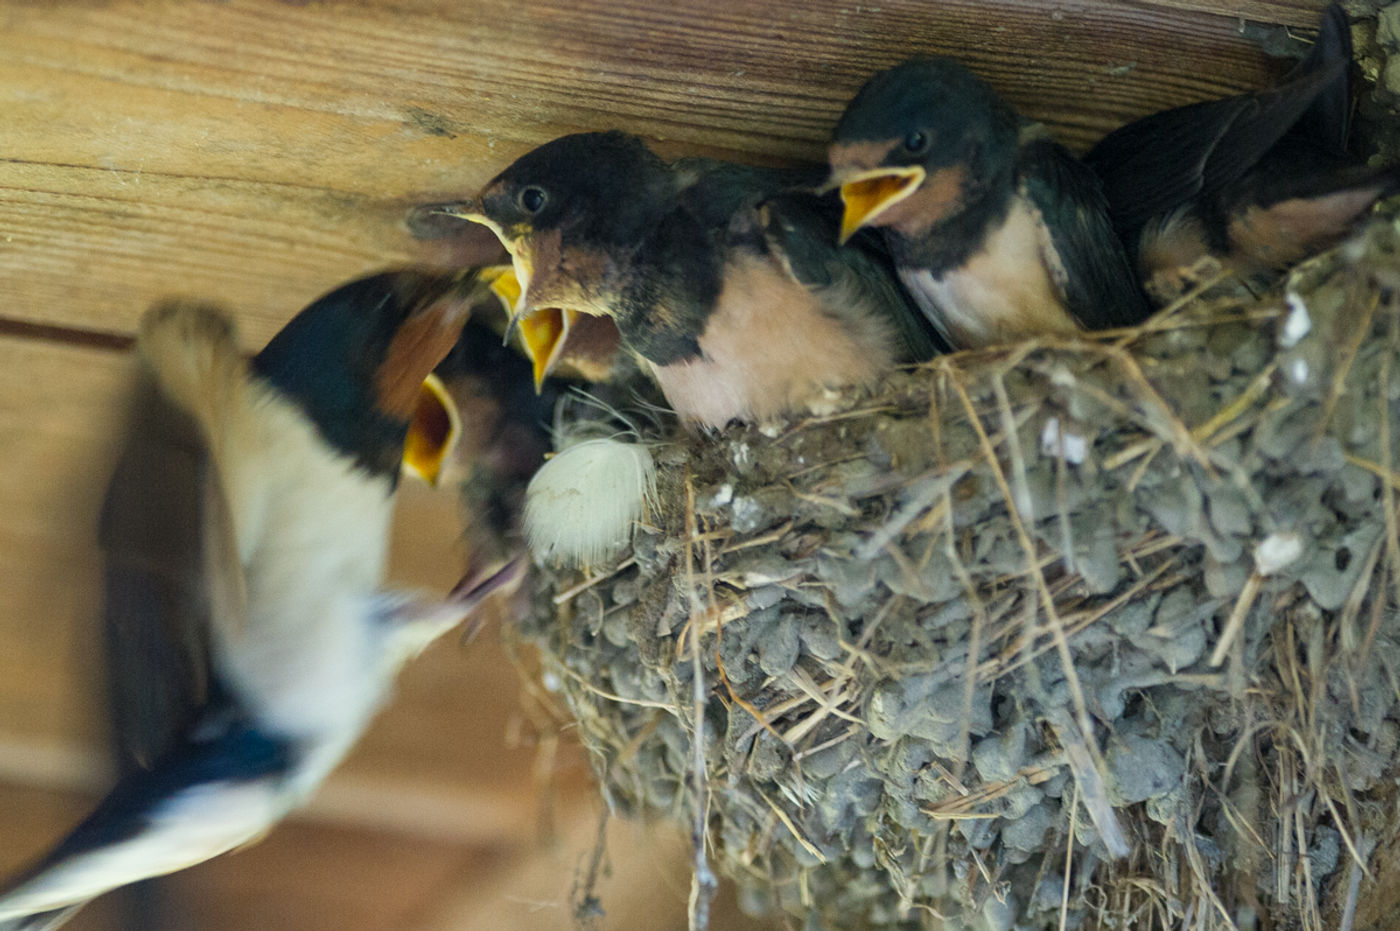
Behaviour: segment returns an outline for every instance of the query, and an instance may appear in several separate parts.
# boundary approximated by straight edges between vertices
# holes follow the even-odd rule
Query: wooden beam
[[[256,0],[222,4],[10,4],[0,34],[0,100],[7,124],[0,166],[0,286],[9,298],[0,316],[126,334],[150,301],[175,293],[231,302],[241,309],[247,346],[258,346],[299,307],[340,281],[383,265],[442,255],[412,242],[400,221],[411,202],[467,195],[524,150],[563,132],[618,127],[643,134],[668,153],[705,152],[762,161],[818,158],[844,103],[868,75],[915,52],[960,55],[1031,115],[1049,122],[1064,139],[1081,146],[1126,119],[1161,107],[1263,85],[1278,70],[1240,33],[1238,16],[1265,16],[1312,24],[1323,3],[1294,0],[1230,4],[1205,0],[1094,0],[1049,8],[1038,0],[897,0],[868,7],[837,0],[713,0],[384,3],[329,7]]]

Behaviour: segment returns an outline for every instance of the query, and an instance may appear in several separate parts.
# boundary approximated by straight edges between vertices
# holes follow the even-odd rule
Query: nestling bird
[[[144,318],[136,345],[154,423],[134,435],[158,442],[156,455],[128,454],[114,479],[104,514],[104,538],[110,550],[108,608],[119,658],[130,664],[117,675],[117,696],[137,694],[141,680],[179,679],[160,702],[134,705],[137,767],[64,840],[0,893],[0,929],[54,928],[90,899],[116,887],[184,868],[258,839],[314,792],[389,699],[399,667],[520,570],[516,563],[441,601],[383,589],[390,514],[407,440],[423,429],[424,380],[457,340],[479,284],[473,274],[443,278],[400,271],[355,281],[302,310],[251,362],[241,356],[228,318],[207,307],[179,303],[156,308]],[[419,471],[432,471],[433,442],[423,439]],[[134,644],[170,644],[148,657]]]
[[[807,175],[692,158],[666,165],[635,136],[612,132],[565,135],[524,155],[484,187],[476,208],[459,214],[492,227],[510,253],[522,293],[517,310],[522,320],[541,311],[609,316],[682,420],[717,429],[731,420],[762,421],[821,402],[830,388],[868,383],[900,362],[926,358],[935,350],[931,333],[878,257],[863,249],[837,247],[835,216],[817,196],[791,189],[815,179]],[[548,359],[550,336],[535,353]]]
[[[881,229],[904,283],[942,336],[955,348],[974,348],[1042,334],[1063,334],[1135,323],[1149,311],[1110,223],[1097,178],[1039,126],[1025,121],[984,82],[957,61],[944,57],[915,58],[872,77],[851,101],[837,124],[829,150],[830,186],[839,188],[845,206],[841,236],[849,237],[864,226]]]
[[[1108,134],[1085,158],[1102,179],[1115,226],[1127,245],[1148,291],[1164,303],[1189,286],[1192,270],[1206,256],[1214,257],[1247,281],[1264,279],[1345,236],[1376,200],[1400,188],[1394,169],[1370,169],[1348,153],[1352,104],[1352,44],[1345,12],[1336,3],[1325,9],[1319,34],[1310,54],[1276,88],[1193,104],[1150,115]]]
[[[462,430],[453,455],[443,468],[444,480],[451,481],[460,496],[465,527],[463,537],[471,563],[469,570],[485,571],[500,560],[511,558],[525,549],[521,525],[526,486],[551,450],[550,424],[560,393],[560,381],[550,381],[535,391],[531,362],[501,340],[506,315],[495,307],[489,313],[474,312],[456,346],[435,369],[455,407],[464,412]]]

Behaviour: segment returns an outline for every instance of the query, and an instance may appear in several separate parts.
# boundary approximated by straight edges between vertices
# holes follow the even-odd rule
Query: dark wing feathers
[[[1118,229],[1125,236],[1141,228],[1151,219],[1171,211],[1201,195],[1237,181],[1285,136],[1335,76],[1333,68],[1309,73],[1272,91],[1203,102],[1158,113],[1126,125],[1103,138],[1084,158],[1100,177]]]
[[[1130,242],[1148,221],[1168,213],[1203,194],[1211,194],[1238,181],[1291,131],[1308,135],[1311,144],[1344,150],[1349,116],[1351,42],[1345,15],[1335,4],[1324,13],[1322,28],[1312,53],[1275,89],[1187,105],[1150,115],[1111,132],[1092,148],[1084,160],[1100,176],[1118,233]]]
[[[99,540],[105,552],[103,617],[112,723],[123,770],[148,767],[167,751],[207,696],[208,668],[209,597],[205,582],[204,511],[207,499],[206,484],[213,467],[207,447],[193,418],[167,400],[148,372],[142,370],[135,394],[126,444],[106,493],[99,528]]]
[[[1332,77],[1319,89],[1311,104],[1295,125],[1294,131],[1304,136],[1312,144],[1337,157],[1347,154],[1353,106],[1352,79],[1353,48],[1350,28],[1345,12],[1339,4],[1333,3],[1324,10],[1318,35],[1310,52],[1285,79],[1285,84],[1301,76],[1324,70]]]
[[[837,244],[842,206],[834,197],[790,190],[767,199],[758,215],[769,250],[779,256],[794,279],[809,289],[836,289],[839,301],[858,301],[893,323],[904,347],[903,357],[911,361],[928,359],[942,348],[927,320],[895,278],[893,264],[877,236],[857,237],[843,246]]]
[[[5,891],[19,887],[59,862],[126,841],[143,831],[163,806],[177,801],[182,794],[210,784],[249,782],[278,777],[289,769],[293,758],[289,743],[267,736],[233,714],[221,718],[214,712],[196,740],[179,742],[151,769],[133,771],[124,776],[98,806],[46,855],[7,884]]]
[[[1068,310],[1085,329],[1096,330],[1136,324],[1152,312],[1109,220],[1103,193],[1095,173],[1059,145],[1046,139],[1029,143],[1022,149],[1020,179],[1023,191],[1040,212],[1064,273],[1056,276]]]
[[[783,190],[815,185],[822,179],[811,170],[766,168],[697,157],[676,159],[670,166],[677,185],[679,206],[693,215],[705,229],[723,231],[733,217],[757,206],[769,197]]]

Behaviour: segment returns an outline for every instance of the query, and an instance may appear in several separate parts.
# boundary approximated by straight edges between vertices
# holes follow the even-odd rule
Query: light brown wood
[[[842,2],[584,2],[372,4],[330,7],[261,1],[218,4],[14,4],[0,7],[0,85],[6,130],[0,165],[0,286],[9,297],[0,316],[127,333],[150,300],[176,292],[229,302],[243,315],[245,344],[258,347],[299,306],[348,276],[424,254],[400,225],[408,203],[472,193],[511,157],[566,131],[619,127],[644,134],[670,153],[703,151],[751,159],[817,158],[843,104],[869,73],[918,51],[960,54],[1032,116],[1049,121],[1064,139],[1082,145],[1123,120],[1163,106],[1263,84],[1276,69],[1239,32],[1236,17],[1114,0],[1055,7],[1034,0],[893,2],[867,8]],[[1322,4],[1299,2],[1210,5],[1313,21]]]
[[[1309,30],[1316,30],[1320,12],[1327,4],[1318,0],[1241,0],[1237,2],[1222,2],[1218,0],[1137,0],[1142,6],[1157,7],[1221,15],[1232,16],[1242,23],[1248,22],[1277,24]]]

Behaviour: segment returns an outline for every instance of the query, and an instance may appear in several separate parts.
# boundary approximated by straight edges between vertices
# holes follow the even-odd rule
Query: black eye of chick
[[[538,213],[545,205],[547,198],[545,191],[541,188],[531,186],[522,190],[518,198],[520,206],[526,211],[532,214]]]
[[[929,134],[923,131],[915,131],[906,136],[903,142],[903,146],[908,153],[915,154],[921,154],[928,149],[931,140]]]

